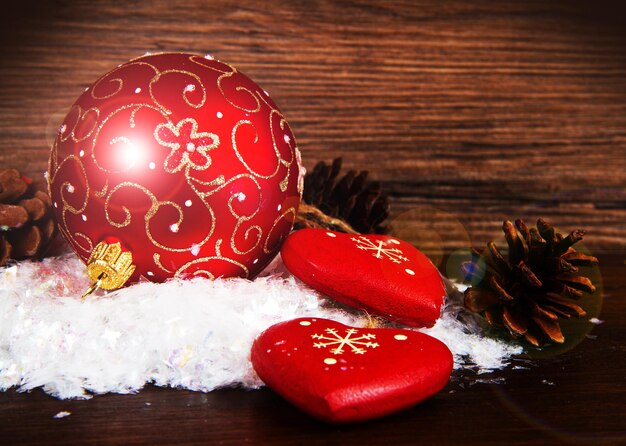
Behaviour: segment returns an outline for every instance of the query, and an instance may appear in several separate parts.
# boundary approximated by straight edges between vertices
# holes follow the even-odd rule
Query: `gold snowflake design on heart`
[[[346,353],[356,355],[364,355],[369,352],[380,347],[376,334],[366,330],[360,330],[356,328],[346,327],[343,333],[337,328],[326,327],[320,331],[317,330],[310,336],[313,341],[312,345],[314,349],[326,350],[334,356],[324,358],[323,363],[327,366],[332,366],[336,364],[344,364],[341,370],[349,369],[345,366],[346,360],[335,358]],[[393,337],[394,341],[404,342],[408,340],[409,336],[403,333],[396,333]],[[304,327],[310,327],[315,321],[303,320],[298,324]]]

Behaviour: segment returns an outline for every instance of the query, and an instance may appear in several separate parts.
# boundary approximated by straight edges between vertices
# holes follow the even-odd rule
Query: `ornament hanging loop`
[[[90,287],[85,291],[81,297],[82,300],[84,300],[91,294],[95,291],[100,288],[102,282],[106,277],[106,273],[102,272],[100,276],[99,276],[97,281],[92,283]]]
[[[135,266],[132,262],[132,253],[127,251],[123,251],[120,242],[109,244],[105,242],[100,242],[93,250],[87,264],[87,271],[88,275],[92,281],[92,284],[82,296],[83,301],[89,295],[99,288],[106,290],[114,290],[122,287],[128,280],[135,270]]]

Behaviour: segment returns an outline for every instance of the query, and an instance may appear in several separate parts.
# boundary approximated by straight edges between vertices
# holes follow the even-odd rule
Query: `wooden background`
[[[46,170],[49,146],[60,121],[77,96],[100,75],[124,61],[150,51],[181,51],[211,54],[238,67],[270,92],[289,120],[309,169],[318,161],[342,156],[347,169],[369,170],[391,195],[395,229],[441,263],[443,254],[483,243],[499,235],[502,219],[546,217],[563,231],[587,227],[586,247],[602,258],[608,299],[597,344],[588,342],[570,354],[508,378],[506,387],[477,386],[462,395],[445,393],[408,413],[360,428],[330,429],[297,414],[268,390],[248,395],[233,391],[208,394],[147,389],[135,397],[102,396],[89,403],[53,401],[39,393],[31,395],[1,394],[0,430],[11,442],[32,443],[49,438],[51,443],[145,442],[200,441],[291,443],[307,437],[314,443],[351,442],[463,442],[544,444],[554,442],[617,444],[624,441],[624,260],[626,253],[626,15],[619,1],[344,1],[203,1],[199,0],[45,1],[19,0],[1,5],[0,48],[0,167],[16,166],[33,178]],[[66,420],[52,420],[51,415],[69,407],[74,414]],[[443,418],[453,418],[454,429],[447,428]],[[556,388],[542,383],[542,379],[557,381]]]
[[[369,170],[391,195],[396,228],[417,245],[436,254],[483,243],[499,235],[502,219],[523,217],[532,222],[541,214],[565,232],[581,227],[588,229],[587,245],[594,253],[626,250],[626,18],[616,2],[528,1],[513,3],[483,1],[460,2],[271,1],[60,1],[38,2],[20,0],[18,10],[3,16],[0,80],[0,166],[16,166],[35,177],[45,171],[51,138],[75,98],[100,75],[126,60],[149,51],[181,51],[209,53],[238,67],[270,92],[290,121],[307,166],[342,155],[347,169]]]

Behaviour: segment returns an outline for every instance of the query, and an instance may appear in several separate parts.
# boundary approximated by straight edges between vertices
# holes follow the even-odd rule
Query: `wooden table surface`
[[[497,238],[502,219],[545,217],[564,231],[587,228],[586,247],[600,258],[605,297],[601,323],[581,345],[558,357],[535,361],[529,370],[504,370],[505,383],[465,385],[458,374],[445,390],[432,399],[404,413],[359,426],[329,427],[307,418],[267,390],[249,392],[233,389],[206,394],[150,387],[132,396],[106,395],[87,401],[56,401],[38,391],[25,395],[10,391],[0,394],[0,444],[191,443],[258,444],[454,444],[626,444],[625,402],[626,288],[626,17],[621,1],[493,1],[176,1],[160,0],[19,2],[2,6],[0,34],[0,167],[16,167],[35,178],[46,170],[49,147],[59,123],[77,96],[101,74],[128,59],[150,51],[181,51],[211,54],[238,67],[268,90],[286,115],[298,140],[306,167],[343,155],[345,168],[367,170],[390,193],[395,231],[428,253],[444,273],[448,269],[447,254]],[[72,413],[65,419],[51,418],[63,409]]]

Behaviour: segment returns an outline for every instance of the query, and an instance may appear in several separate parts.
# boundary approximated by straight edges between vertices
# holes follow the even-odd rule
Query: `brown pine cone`
[[[56,234],[56,226],[51,209],[51,201],[47,193],[47,187],[45,181],[32,182],[15,169],[0,169],[0,266],[5,266],[10,259],[21,260],[31,258],[40,258]]]
[[[465,292],[465,307],[472,311],[483,315],[490,325],[506,327],[514,337],[524,337],[531,345],[538,346],[544,341],[562,343],[565,339],[559,325],[559,318],[582,317],[586,313],[575,301],[583,297],[583,293],[593,293],[596,289],[589,279],[579,274],[578,266],[591,266],[599,264],[597,259],[577,251],[572,246],[583,238],[584,230],[576,230],[565,237],[540,218],[536,228],[528,228],[522,220],[517,220],[514,225],[509,221],[503,222],[503,229],[508,246],[508,260],[501,254],[493,241],[488,243],[483,253],[474,252],[474,260],[464,265],[467,277],[471,279],[472,285]]]
[[[390,208],[387,195],[383,192],[380,183],[367,181],[368,171],[357,172],[353,170],[338,178],[341,168],[342,158],[335,158],[330,166],[321,160],[312,171],[306,174],[304,181],[303,202],[316,207],[327,216],[343,220],[360,233],[372,233],[385,234],[389,232],[390,228],[384,224],[388,217]],[[336,229],[341,230],[340,226]]]

